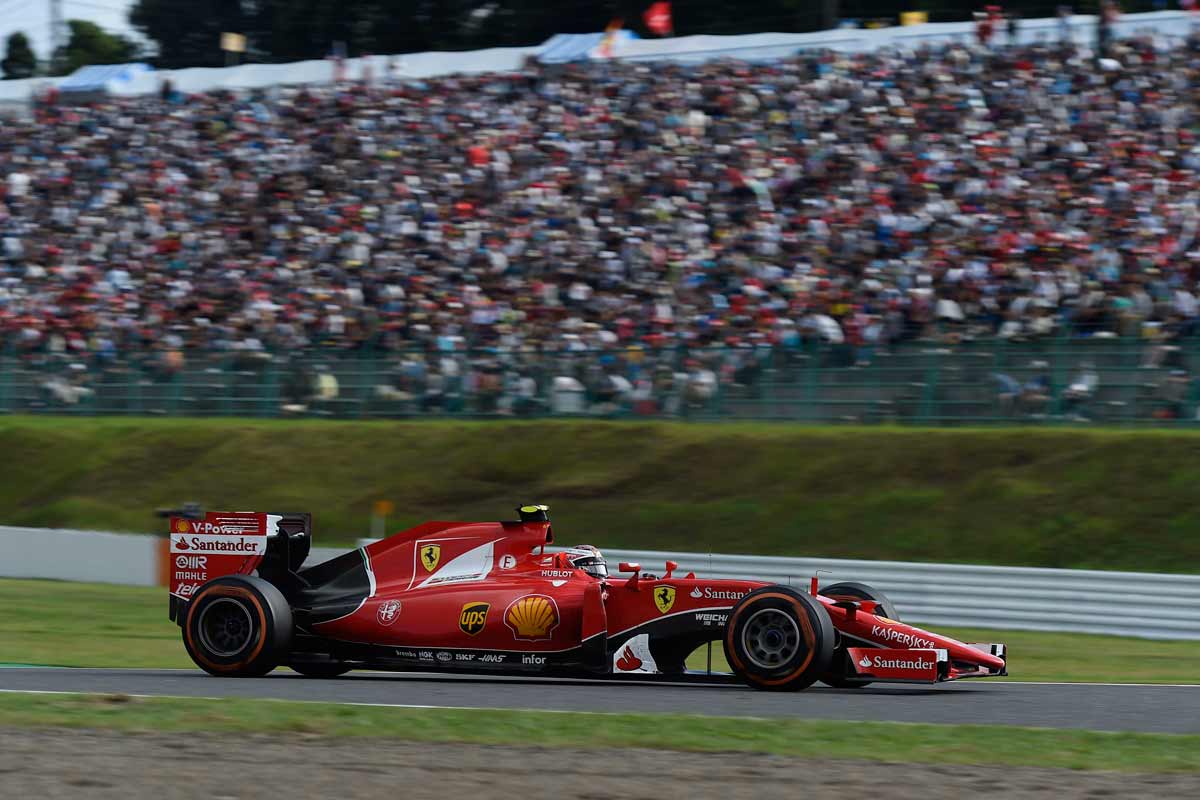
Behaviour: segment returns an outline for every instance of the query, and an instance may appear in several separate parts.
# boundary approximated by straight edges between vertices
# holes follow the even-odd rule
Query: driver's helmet
[[[565,551],[566,558],[574,568],[580,569],[592,576],[601,579],[608,578],[606,561],[601,553],[596,547],[588,545],[576,545]]]

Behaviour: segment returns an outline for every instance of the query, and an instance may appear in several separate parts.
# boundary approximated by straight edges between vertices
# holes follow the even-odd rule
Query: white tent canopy
[[[748,60],[779,60],[806,50],[831,49],[846,52],[862,52],[888,47],[910,48],[974,40],[974,23],[956,22],[873,29],[837,29],[803,34],[767,33],[733,36],[696,36],[655,39],[620,38],[614,43],[613,58],[620,60],[695,63],[721,58]],[[282,64],[250,64],[227,68],[204,68],[140,72],[105,85],[108,94],[135,96],[156,93],[168,79],[177,91],[195,93],[224,89],[242,90],[291,85],[329,85],[335,80],[335,62],[325,59]],[[350,80],[416,80],[454,74],[500,73],[517,71],[528,57],[562,49],[560,36],[537,47],[497,48],[465,52],[428,52],[391,56],[372,56],[345,60],[343,77]],[[1175,41],[1191,32],[1194,22],[1188,11],[1165,11],[1124,15],[1114,24],[1114,35],[1123,36],[1145,33]],[[35,93],[60,84],[65,78],[0,81],[0,108],[26,103]],[[1056,39],[1060,34],[1060,21],[1056,18],[1022,20],[1018,38],[1027,43]],[[1095,41],[1096,16],[1076,15],[1066,21],[1068,34],[1076,43],[1087,44]]]

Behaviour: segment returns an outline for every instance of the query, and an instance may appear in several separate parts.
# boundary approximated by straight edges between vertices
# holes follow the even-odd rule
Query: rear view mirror
[[[632,562],[620,562],[618,566],[618,571],[622,573],[635,573],[640,572],[640,564]]]
[[[664,579],[670,579],[674,571],[678,568],[678,563],[671,560],[667,560],[665,564],[666,568],[666,574],[664,575]]]

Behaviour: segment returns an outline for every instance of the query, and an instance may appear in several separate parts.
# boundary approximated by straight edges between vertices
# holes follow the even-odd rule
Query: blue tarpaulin
[[[536,58],[543,63],[564,63],[589,59],[590,53],[602,43],[607,34],[602,33],[572,34],[557,34],[546,41],[538,49]],[[622,29],[616,32],[614,43],[618,45],[638,38],[634,32]]]
[[[111,65],[92,65],[81,67],[58,84],[58,89],[63,92],[92,92],[107,91],[110,85],[128,83],[140,74],[151,71],[151,67],[143,62]]]

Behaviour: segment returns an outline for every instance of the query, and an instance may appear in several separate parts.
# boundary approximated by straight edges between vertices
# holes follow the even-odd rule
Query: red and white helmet
[[[564,554],[569,562],[574,568],[579,569],[598,579],[607,579],[608,573],[606,561],[602,554],[596,547],[589,545],[577,545],[566,550]]]

